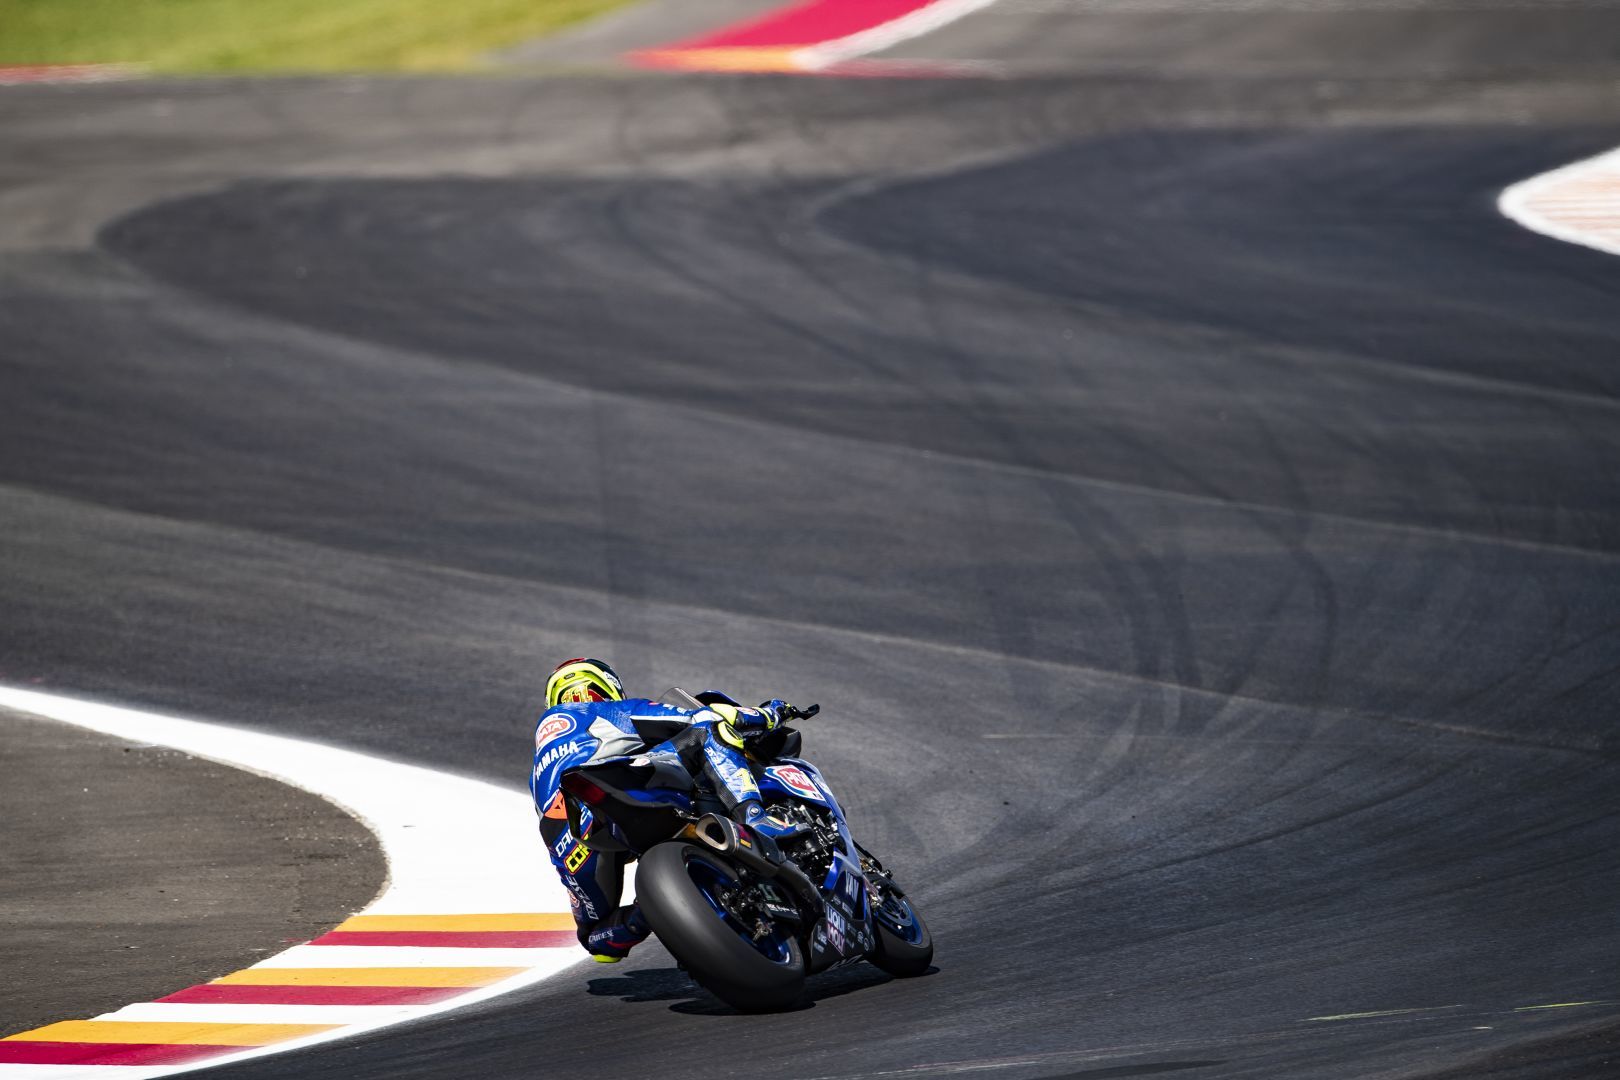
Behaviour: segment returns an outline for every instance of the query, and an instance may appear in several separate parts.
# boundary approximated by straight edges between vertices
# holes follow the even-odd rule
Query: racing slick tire
[[[740,881],[739,871],[722,855],[693,844],[668,842],[657,845],[640,858],[636,879],[637,900],[652,929],[666,949],[702,987],[741,1012],[761,1012],[785,1009],[799,997],[805,981],[805,962],[799,944],[791,933],[780,932],[758,945],[732,923],[714,893]]]
[[[921,975],[930,969],[934,949],[930,932],[907,898],[891,893],[884,900],[879,910],[875,911],[872,922],[876,932],[875,946],[866,959],[882,970],[896,977],[903,978]]]

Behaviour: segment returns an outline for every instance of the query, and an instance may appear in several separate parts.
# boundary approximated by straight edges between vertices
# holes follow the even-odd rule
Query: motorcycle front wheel
[[[741,1012],[775,1011],[791,1005],[801,993],[805,977],[805,961],[797,939],[782,924],[768,922],[763,934],[757,919],[751,923],[737,914],[749,886],[738,869],[720,854],[692,844],[669,842],[655,846],[640,859],[636,877],[637,903],[662,944],[701,986]]]
[[[907,898],[896,891],[884,889],[880,898],[874,895],[873,922],[877,932],[874,950],[868,956],[869,961],[891,975],[904,978],[923,974],[929,969],[933,955],[933,942],[928,928]]]

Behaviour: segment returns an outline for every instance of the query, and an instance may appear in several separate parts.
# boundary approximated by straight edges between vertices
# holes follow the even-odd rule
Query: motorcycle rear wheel
[[[696,845],[669,841],[651,848],[640,860],[636,878],[637,901],[660,942],[701,986],[741,1012],[760,1012],[784,1009],[798,999],[805,981],[805,962],[799,944],[792,935],[781,929],[758,942],[728,914],[717,893],[741,883],[741,874],[724,856]]]

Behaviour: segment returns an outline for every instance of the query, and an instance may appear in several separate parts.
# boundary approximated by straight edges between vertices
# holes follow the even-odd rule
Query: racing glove
[[[758,710],[772,719],[770,730],[801,715],[800,711],[787,702],[780,699],[772,699],[761,703]]]
[[[710,706],[710,710],[720,716],[722,721],[716,728],[719,739],[734,747],[741,748],[747,740],[751,740],[776,729],[782,722],[780,713],[774,709],[755,709],[718,703]]]

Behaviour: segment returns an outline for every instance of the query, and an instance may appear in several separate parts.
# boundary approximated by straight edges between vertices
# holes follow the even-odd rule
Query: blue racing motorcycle
[[[898,978],[923,974],[933,956],[932,937],[907,895],[877,858],[854,841],[839,805],[817,767],[800,757],[800,732],[787,725],[751,741],[746,752],[765,807],[783,833],[776,840],[731,819],[702,773],[704,725],[652,720],[638,733],[649,746],[668,743],[675,751],[615,759],[571,770],[561,780],[572,831],[594,850],[628,852],[640,857],[635,887],[642,912],[665,948],[700,985],[740,1011],[784,1009],[800,995],[807,975],[865,959]],[[729,698],[712,692],[694,696],[674,687],[658,700],[694,711]],[[812,705],[787,719],[808,719],[820,710]]]

